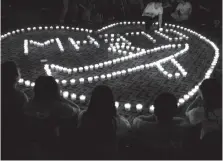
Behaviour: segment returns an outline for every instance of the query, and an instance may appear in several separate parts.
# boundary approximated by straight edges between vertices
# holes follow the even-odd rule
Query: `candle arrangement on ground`
[[[95,31],[83,28],[64,26],[40,26],[17,29],[11,32],[1,35],[2,47],[2,61],[6,60],[12,56],[18,57],[18,65],[22,64],[22,78],[17,82],[22,89],[32,89],[35,85],[34,81],[37,76],[45,74],[54,77],[61,88],[61,96],[83,106],[87,105],[91,96],[91,92],[96,85],[105,84],[111,87],[116,98],[115,107],[119,112],[131,116],[135,116],[141,113],[154,113],[153,98],[162,92],[167,91],[175,94],[178,99],[178,104],[181,109],[193,99],[203,79],[210,77],[218,61],[219,55],[219,50],[213,42],[200,34],[190,29],[175,25],[165,23],[163,29],[158,29],[158,23],[152,24],[157,28],[149,33],[143,30],[145,26],[145,22],[130,22],[128,21],[111,24]],[[33,33],[35,35],[36,32],[45,36],[44,37],[26,36]],[[127,27],[131,27],[131,31],[125,32]],[[43,58],[47,61],[40,62]],[[7,49],[10,44],[10,50]],[[69,33],[68,37],[65,33]],[[21,44],[20,48],[17,44]]]

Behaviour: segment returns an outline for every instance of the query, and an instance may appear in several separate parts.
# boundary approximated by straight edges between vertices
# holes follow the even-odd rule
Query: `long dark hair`
[[[60,94],[59,87],[57,83],[53,77],[51,76],[40,76],[36,79],[35,83],[34,92],[34,96],[33,100],[35,101],[42,102],[48,102],[58,100],[60,99]]]
[[[116,123],[115,118],[117,114],[116,115],[116,110],[114,101],[114,97],[112,91],[109,87],[102,85],[100,85],[95,88],[92,93],[91,99],[87,110],[83,117],[83,126],[89,129],[93,126],[94,129],[98,129],[95,132],[100,135],[101,135],[102,133],[104,138],[108,138],[115,137],[116,129]]]

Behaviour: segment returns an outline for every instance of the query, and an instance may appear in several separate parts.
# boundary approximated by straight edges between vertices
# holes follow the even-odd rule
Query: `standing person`
[[[16,160],[25,159],[22,153],[23,146],[25,145],[22,138],[23,134],[23,106],[28,102],[28,98],[26,94],[21,91],[17,88],[17,83],[20,77],[20,73],[18,68],[15,62],[12,61],[8,61],[1,64],[1,72],[2,76],[1,83],[1,100],[2,118],[1,125],[2,133],[1,138],[2,136],[2,154],[1,152],[2,159]]]
[[[150,2],[146,7],[143,12],[142,16],[144,16],[144,20],[146,21],[146,29],[148,30],[151,26],[154,21],[155,21],[155,17],[158,17],[159,28],[161,28],[162,27],[163,9],[161,0],[156,0],[156,2]]]
[[[123,117],[119,116],[116,111],[113,93],[109,87],[101,85],[102,86],[98,86],[93,90],[91,98],[90,103],[87,110],[82,112],[79,116],[79,125],[80,133],[80,143],[79,150],[83,153],[80,159],[116,159],[117,145],[118,141],[126,137],[126,135],[130,129],[130,125],[128,121]]]
[[[64,21],[69,9],[69,5],[72,11],[72,15],[73,13],[72,17],[72,21],[74,22],[77,21],[78,17],[79,10],[78,5],[80,3],[79,0],[62,0],[63,2],[63,8],[60,18],[60,23],[64,23]]]
[[[192,7],[191,3],[186,0],[179,0],[179,4],[178,4],[176,9],[174,13],[171,14],[172,18],[177,21],[183,21],[188,20],[192,12]]]

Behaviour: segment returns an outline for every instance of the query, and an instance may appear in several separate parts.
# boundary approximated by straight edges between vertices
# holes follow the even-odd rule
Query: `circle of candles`
[[[61,82],[63,86],[64,84],[64,87],[67,83],[67,81],[66,80],[62,80]]]
[[[69,96],[69,92],[68,91],[64,91],[63,94],[63,96],[66,100]]]
[[[130,111],[131,109],[131,104],[127,103],[124,105],[126,111]]]
[[[72,93],[71,95],[71,99],[74,100],[76,100],[77,96],[75,93]]]
[[[154,113],[155,108],[154,105],[152,105],[149,107],[149,111],[152,113]]]
[[[80,78],[79,80],[80,84],[84,84],[84,78]]]
[[[28,87],[30,86],[31,82],[28,80],[25,81],[25,86]]]
[[[137,104],[136,106],[136,110],[139,112],[141,112],[143,108],[142,104]]]
[[[74,85],[76,81],[75,79],[71,79],[70,82],[71,85]]]
[[[86,96],[82,95],[79,97],[81,103],[84,103],[86,99]]]
[[[119,102],[116,101],[115,104],[116,109],[118,109],[119,105]]]

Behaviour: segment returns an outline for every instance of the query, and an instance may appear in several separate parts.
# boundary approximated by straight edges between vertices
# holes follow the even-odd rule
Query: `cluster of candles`
[[[171,27],[184,30],[198,37],[199,39],[204,41],[212,46],[215,51],[215,55],[210,67],[205,74],[204,79],[209,78],[210,78],[211,75],[218,61],[220,55],[219,50],[215,44],[211,41],[205,37],[199,34],[192,30],[183,27],[165,23],[166,28],[167,26]],[[179,98],[178,102],[178,106],[182,105],[193,96],[198,91],[199,87],[203,80],[200,82],[186,94],[181,98]],[[170,59],[173,63],[173,57],[171,56],[169,57],[168,57],[158,61],[151,64],[142,65],[141,64],[141,68],[147,68],[156,66],[156,65],[167,61]],[[24,33],[25,29],[18,29],[15,31],[9,32],[3,35],[1,35],[1,39],[3,39],[16,34],[17,33]],[[25,81],[25,80],[21,78],[18,82],[19,84],[24,85],[27,87],[34,87],[35,83],[28,80]],[[189,49],[189,45],[187,43],[184,51],[181,51],[173,55],[176,57],[180,55],[185,53],[185,51]],[[42,31],[43,27],[34,27],[32,28],[27,29],[27,31],[36,30],[38,29]],[[98,80],[100,76],[96,76],[94,77],[89,77],[88,81]],[[77,31],[85,31],[90,33],[93,31],[91,30],[87,30],[76,28]],[[49,74],[51,70],[49,66],[44,67],[48,74]],[[74,100],[77,98],[77,94],[71,94],[71,99]],[[28,52],[28,39],[24,44],[24,49],[26,45],[27,46],[26,51],[27,54]],[[125,105],[126,109],[131,109],[131,104],[127,103]],[[85,101],[86,97],[84,95],[80,95],[82,96],[78,97]],[[152,104],[150,107],[150,111],[154,111],[154,107]],[[147,50],[146,53],[154,52],[155,50],[153,49],[151,50]],[[71,69],[63,70],[63,67],[62,70],[71,73],[72,71]],[[45,30],[49,29],[53,29],[52,25],[51,27],[46,27],[44,28]],[[116,25],[121,24],[127,24],[129,23],[125,23],[119,22],[121,23],[116,23]],[[69,81],[73,83],[74,84],[75,83],[75,79]],[[105,75],[101,78],[105,78],[107,76],[111,77],[110,76],[110,75]],[[94,66],[90,66],[90,70],[91,68],[93,71]],[[120,105],[118,104],[120,103],[116,102],[115,106]],[[145,51],[141,51],[142,53],[140,54],[145,54]],[[141,104],[137,107],[142,108]],[[61,30],[66,28],[62,27],[61,26]],[[58,25],[55,29],[59,29]],[[120,74],[120,70],[118,74],[117,72],[116,75]],[[175,72],[175,77],[176,75],[180,75],[176,73]],[[77,72],[77,67],[76,70],[72,70]],[[115,75],[115,72],[113,72],[112,74]],[[71,28],[73,30],[75,30],[75,28]],[[127,71],[131,71],[129,68]],[[66,29],[71,29],[68,27]],[[65,93],[66,97],[67,93]],[[113,25],[114,26],[109,26],[111,27],[115,26]],[[158,23],[155,24],[158,25]]]
[[[170,30],[167,29],[164,31],[168,33],[169,32],[176,34],[178,36],[179,36],[180,41],[181,40],[184,39],[188,40],[190,38],[184,34],[173,29],[168,29]]]
[[[98,33],[113,27],[120,25],[145,25],[145,22],[139,22],[141,21],[136,22],[132,22],[128,21],[129,22],[123,21],[125,22],[114,23],[107,26],[102,27],[101,29],[97,30]]]
[[[176,46],[181,47],[181,46],[179,43],[178,45],[174,44],[170,44],[168,45],[164,45],[160,47],[156,47],[153,49],[147,50],[138,48],[137,51],[140,51],[134,54],[135,53],[124,51],[122,51],[122,53],[124,52],[129,55],[118,58],[107,61],[92,65],[90,65],[82,67],[72,68],[74,69],[64,67],[62,66],[52,64],[49,66],[50,70],[54,70],[60,72],[62,72],[70,74],[80,72],[86,72],[90,70],[91,71],[96,70],[100,68],[107,67],[123,62],[130,60],[132,60],[136,58],[138,58],[147,54],[155,53],[156,52],[166,49],[176,48]],[[114,48],[116,51],[116,47],[111,47],[107,49],[113,51]],[[183,53],[184,50],[183,50],[179,53]],[[133,49],[133,47],[130,48]],[[185,49],[187,46],[186,44],[186,46]],[[134,50],[136,49],[135,47]],[[117,51],[119,51],[118,49]]]
[[[62,44],[59,38],[56,38],[56,41],[59,48],[61,52],[64,52],[64,49]]]
[[[156,43],[156,40],[150,35],[142,31],[141,34],[142,32],[142,36],[143,35],[147,38],[154,43]]]
[[[86,37],[90,40],[89,43],[92,44],[94,44],[98,49],[100,47],[99,43],[92,37],[89,35]]]
[[[172,40],[173,42],[173,38],[169,37],[168,35],[164,34],[157,30],[154,31],[155,33],[156,34],[171,42]]]
[[[44,27],[40,26],[38,27],[27,27],[25,31],[25,29],[16,29],[15,31],[9,32],[3,35],[1,35],[1,39],[7,38],[9,36],[15,35],[17,32],[17,34],[26,32],[27,30],[28,32],[33,31],[39,30],[41,31],[45,29],[46,30],[51,30],[56,29],[58,30],[63,29],[75,31],[79,31],[84,32],[91,33],[94,31],[90,29],[78,28],[77,26],[77,28],[66,26],[68,27],[62,26],[46,26]]]
[[[171,61],[174,65],[175,66],[176,66],[183,76],[184,77],[188,76],[187,75],[187,72],[185,70],[176,59],[172,58],[174,59],[171,59]]]
[[[50,69],[48,64],[45,64],[44,67],[44,69],[46,73],[48,76],[52,76],[52,73]]]
[[[73,93],[69,93],[68,91],[61,91],[62,96],[66,99],[68,99],[70,97],[71,100],[73,101],[77,100],[78,96],[77,98],[77,94]],[[86,96],[85,95],[81,95],[79,96],[79,100],[81,103],[85,103],[86,99]]]
[[[79,48],[78,44],[73,40],[74,39],[69,37],[68,40],[73,46],[77,52],[78,50],[79,52],[80,46]]]
[[[25,85],[27,87],[34,87],[35,86],[35,82],[32,82],[28,80],[25,81],[23,78],[20,78],[18,81],[19,85]]]
[[[172,55],[167,57],[152,63],[148,64],[141,65],[130,68],[129,68],[126,70],[122,69],[124,70],[115,71],[111,73],[105,74],[103,74],[99,76],[93,76],[86,78],[88,79],[83,78],[79,78],[79,82],[80,84],[84,84],[86,79],[89,82],[87,83],[92,83],[93,81],[97,82],[100,78],[101,81],[113,79],[117,78],[121,76],[125,76],[129,74],[132,74],[136,72],[142,71],[146,69],[149,69],[153,67],[158,67],[158,70],[159,68],[161,73],[162,71],[164,75],[166,75],[164,70],[161,65],[161,63],[165,63],[172,60],[176,56]],[[64,68],[59,66],[55,66],[53,63],[51,66],[50,64],[51,69],[58,69],[62,71],[67,71],[67,74],[68,73],[71,73],[71,70],[72,69]],[[81,72],[89,70],[89,66],[85,66],[83,69],[83,67],[75,68],[76,69],[75,72],[77,72],[77,69]],[[186,53],[187,50],[188,52],[189,46],[190,45],[186,44],[184,50],[183,48],[180,52],[183,54]],[[61,81],[62,85],[66,86],[68,81],[67,80],[63,80]],[[138,56],[136,55],[138,54],[141,56],[141,55],[145,55],[147,52],[145,51],[143,51],[134,55]],[[71,85],[74,85],[76,81],[77,80],[73,79],[69,81]],[[167,73],[167,76],[169,79],[173,77],[173,75],[169,73]],[[112,65],[112,61],[108,61],[105,65],[109,65],[108,66]],[[100,66],[103,67],[103,63],[99,64],[97,64],[97,70]],[[179,78],[179,73],[175,73],[177,74],[175,76]],[[117,58],[121,63],[122,59],[118,58]],[[70,72],[68,72],[68,69],[70,71]],[[49,65],[46,66],[49,67]],[[133,55],[128,55],[131,56]],[[159,49],[161,49],[160,47]],[[171,45],[170,46],[171,48]],[[59,84],[59,81],[58,82]]]

